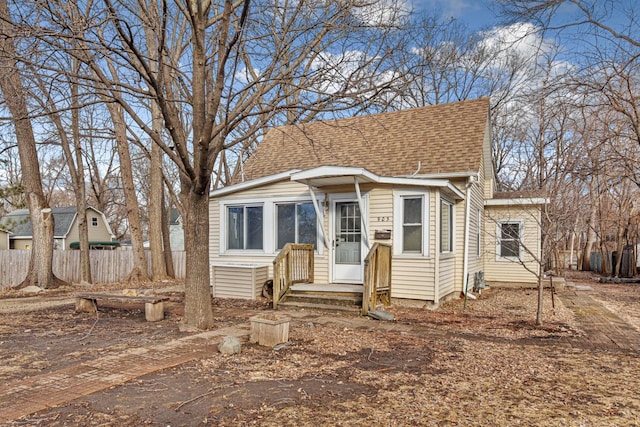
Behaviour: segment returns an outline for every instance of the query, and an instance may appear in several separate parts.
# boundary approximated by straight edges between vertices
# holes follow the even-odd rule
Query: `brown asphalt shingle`
[[[361,167],[381,176],[406,176],[415,172],[420,162],[420,174],[478,172],[481,164],[483,143],[487,127],[489,110],[489,97],[480,99],[345,119],[317,122],[296,126],[273,127],[266,135],[244,167],[246,181],[294,169],[305,170],[321,166]]]

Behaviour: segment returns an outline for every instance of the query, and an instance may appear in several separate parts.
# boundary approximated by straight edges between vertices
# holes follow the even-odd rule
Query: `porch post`
[[[357,198],[359,208],[361,216],[361,224],[364,238],[364,242],[367,248],[370,249],[369,235],[368,232],[367,221],[365,217],[364,204],[362,199],[358,180],[356,176],[354,176],[354,182]]]
[[[323,211],[320,210],[316,197],[311,185],[308,185],[308,187],[316,214],[322,235],[324,244],[327,249],[329,248],[329,243],[327,234],[324,227],[324,216]]]

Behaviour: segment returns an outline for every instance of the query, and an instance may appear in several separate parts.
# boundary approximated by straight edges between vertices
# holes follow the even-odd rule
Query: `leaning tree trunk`
[[[595,224],[597,217],[597,212],[595,206],[592,204],[589,218],[587,222],[587,238],[583,252],[582,259],[581,271],[591,271],[591,253],[593,250],[593,246],[596,239]]]
[[[139,207],[135,192],[130,155],[126,132],[126,127],[123,110],[121,106],[113,102],[106,102],[113,122],[117,149],[119,157],[121,177],[123,186],[128,221],[131,238],[134,266],[127,279],[128,281],[141,282],[149,280],[146,258],[143,243],[141,222],[139,214]]]
[[[199,329],[207,329],[213,326],[213,313],[211,301],[209,261],[208,248],[209,244],[208,191],[197,193],[192,191],[184,186],[181,194],[185,215],[184,222],[185,242],[189,244],[186,254],[185,306],[184,324]]]
[[[0,85],[6,105],[13,119],[20,161],[24,191],[29,208],[32,229],[33,245],[28,272],[25,279],[19,286],[37,285],[43,288],[51,288],[66,283],[56,278],[52,272],[54,240],[54,221],[52,213],[44,195],[39,167],[34,133],[29,116],[26,97],[20,76],[16,58],[16,51],[12,36],[11,19],[6,0],[0,0],[0,65]]]
[[[175,278],[175,272],[173,262],[173,257],[170,239],[170,229],[169,224],[170,218],[169,207],[165,203],[165,195],[163,190],[162,195],[162,210],[161,208],[162,217],[161,221],[162,227],[162,236],[163,244],[164,252],[163,250],[164,256],[167,276],[171,278]]]

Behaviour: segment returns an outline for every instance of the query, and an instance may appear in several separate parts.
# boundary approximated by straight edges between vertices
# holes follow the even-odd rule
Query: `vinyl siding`
[[[539,259],[540,251],[541,230],[539,225],[541,220],[540,208],[536,206],[527,208],[519,206],[506,207],[486,206],[486,216],[484,237],[485,241],[484,247],[485,251],[484,263],[485,279],[488,283],[534,284],[538,281],[536,275],[530,271],[539,272],[539,266],[534,257],[521,249],[523,263],[497,258],[497,222],[502,221],[522,221],[524,230],[523,244],[530,251],[534,252]]]
[[[487,129],[484,134],[483,153],[480,170],[481,174],[481,181],[483,184],[484,199],[492,199],[495,185],[493,173],[493,163],[491,145],[491,128],[489,120],[487,124]]]
[[[268,278],[268,265],[235,265],[213,264],[211,268],[211,275],[212,293],[215,298],[234,298],[254,300],[261,295],[262,287],[265,282]]]
[[[434,274],[434,264],[433,259],[415,259],[399,258],[395,257],[392,262],[392,298],[399,298],[432,301],[435,299]]]
[[[445,257],[441,257],[440,261],[439,276],[439,299],[445,297],[455,291],[455,273],[456,257],[450,256],[445,255]]]
[[[387,240],[374,240],[375,231],[393,230],[393,190],[390,188],[375,188],[368,192],[369,198],[369,221],[368,225],[369,237],[369,241],[373,243],[376,242],[393,245],[393,233],[391,233],[391,239]]]
[[[468,288],[471,289],[474,283],[474,275],[483,270],[483,258],[484,248],[482,245],[482,234],[480,237],[480,256],[478,253],[478,210],[480,210],[481,232],[483,228],[482,219],[484,215],[483,184],[479,178],[479,185],[472,186],[471,191],[471,203],[470,220],[469,241],[468,272],[469,276]],[[464,286],[464,279],[462,276],[462,286]],[[464,289],[460,289],[462,292]]]

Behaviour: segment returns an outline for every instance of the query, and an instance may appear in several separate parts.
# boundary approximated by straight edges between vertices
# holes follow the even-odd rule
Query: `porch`
[[[314,283],[314,246],[310,244],[297,244],[287,243],[273,262],[273,308],[278,310],[281,306],[290,307],[307,308],[359,312],[364,316],[381,305],[389,305],[391,296],[391,269],[392,253],[390,245],[374,243],[364,261],[363,284]]]

